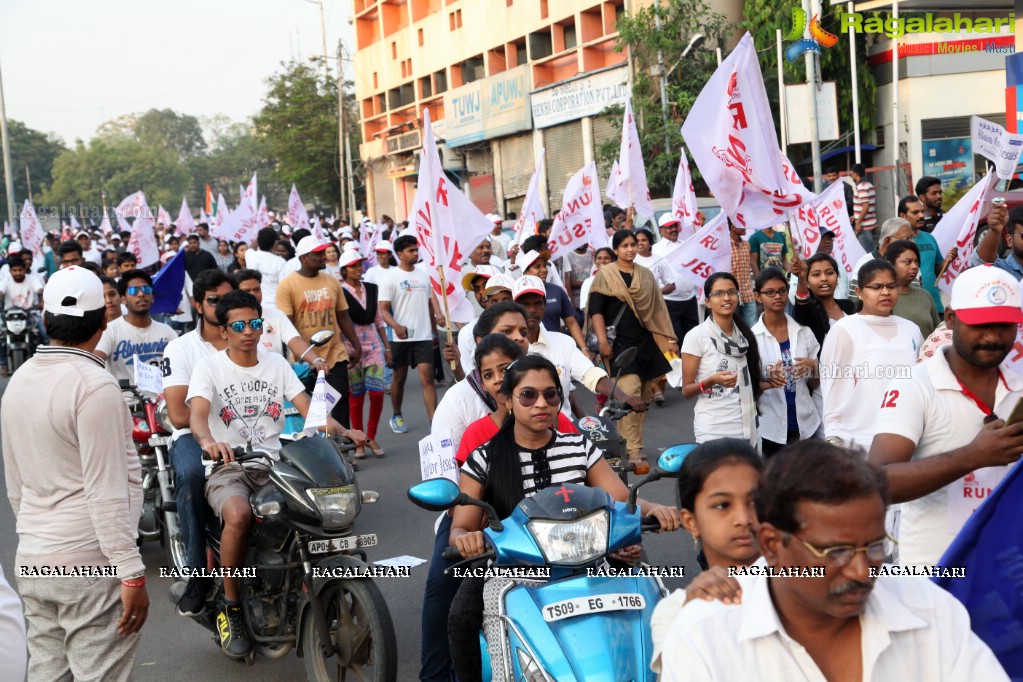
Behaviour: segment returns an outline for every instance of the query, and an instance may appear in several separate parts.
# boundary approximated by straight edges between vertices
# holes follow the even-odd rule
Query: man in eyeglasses
[[[952,343],[941,348],[930,359],[912,368],[912,377],[893,381],[879,410],[869,460],[883,467],[888,476],[893,502],[903,502],[899,532],[899,563],[906,565],[935,565],[972,513],[988,496],[1023,453],[1023,423],[1005,424],[1023,393],[1023,381],[1006,361],[1016,341],[1017,326],[1022,320],[1020,285],[1012,274],[991,264],[965,270],[953,283],[947,323],[952,330]]]
[[[970,629],[968,613],[956,599],[925,577],[893,575],[882,566],[893,545],[884,528],[888,493],[885,473],[863,460],[862,455],[815,439],[789,445],[770,461],[757,494],[758,538],[763,557],[739,574],[740,604],[696,600],[683,607],[664,639],[662,680],[668,682],[722,680],[894,680],[906,677],[933,682],[960,680],[1009,680],[991,651]]]
[[[168,325],[153,320],[149,312],[154,300],[152,280],[149,274],[138,269],[125,272],[117,282],[117,289],[127,313],[108,324],[95,351],[96,355],[106,361],[106,367],[118,381],[125,380],[134,385],[134,359],[137,355],[143,363],[158,366],[162,365],[164,352],[168,344],[178,336]]]

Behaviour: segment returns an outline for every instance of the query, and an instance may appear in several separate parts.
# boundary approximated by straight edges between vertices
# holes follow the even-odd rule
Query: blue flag
[[[962,602],[969,612],[973,631],[990,647],[1012,680],[1023,680],[1023,521],[1023,467],[1016,464],[984,503],[972,514],[938,564],[944,567],[965,567],[965,578],[934,578],[935,582]]]
[[[182,247],[173,258],[167,262],[153,278],[154,302],[150,310],[151,314],[173,314],[178,310],[181,303],[183,289],[185,281],[185,251]]]

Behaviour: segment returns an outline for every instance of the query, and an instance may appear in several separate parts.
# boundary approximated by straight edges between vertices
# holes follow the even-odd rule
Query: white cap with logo
[[[951,294],[950,307],[955,313],[958,320],[967,325],[979,325],[997,323],[1007,323],[1018,324],[1023,323],[1023,309],[1021,305],[1020,284],[1013,275],[992,265],[988,264],[970,268],[958,275],[954,281]]]

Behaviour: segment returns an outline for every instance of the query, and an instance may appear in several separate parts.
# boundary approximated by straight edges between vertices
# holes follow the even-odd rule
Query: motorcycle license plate
[[[311,554],[322,554],[334,551],[345,551],[359,548],[375,546],[378,543],[376,534],[366,534],[368,535],[350,536],[325,540],[313,540],[308,543],[308,549]]]
[[[542,611],[544,620],[548,622],[553,622],[567,618],[596,613],[623,610],[643,610],[646,605],[643,595],[632,593],[614,593],[587,597],[580,597],[557,602],[544,606]]]

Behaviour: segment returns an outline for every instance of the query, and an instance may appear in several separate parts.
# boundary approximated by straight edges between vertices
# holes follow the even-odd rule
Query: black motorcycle
[[[12,374],[32,356],[41,341],[34,317],[30,311],[19,307],[11,307],[3,312],[3,324],[5,351],[8,369]]]
[[[276,462],[266,452],[235,448],[236,462],[263,462],[271,481],[248,498],[255,520],[249,534],[245,566],[255,568],[255,577],[240,577],[241,603],[246,632],[254,650],[244,659],[252,665],[256,652],[270,658],[281,658],[294,648],[304,660],[309,680],[352,679],[394,682],[397,674],[396,636],[386,602],[373,580],[365,575],[369,568],[364,548],[378,544],[376,534],[352,535],[353,526],[363,503],[377,500],[376,493],[362,491],[343,452],[356,448],[352,442],[342,438],[306,437],[284,445]],[[218,578],[204,611],[193,619],[216,634],[216,612],[223,595],[222,579]],[[219,566],[221,529],[219,521],[211,514],[206,536],[214,568]],[[170,595],[176,602],[185,585],[178,582]]]

